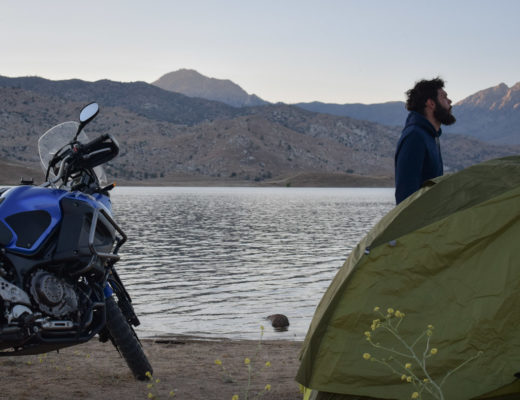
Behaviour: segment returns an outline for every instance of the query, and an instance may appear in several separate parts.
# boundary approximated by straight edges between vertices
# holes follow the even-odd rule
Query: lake
[[[128,242],[120,249],[121,261],[117,264],[118,271],[131,296],[141,323],[136,330],[141,337],[168,335],[189,335],[238,339],[255,339],[259,337],[261,325],[265,326],[265,339],[303,340],[317,305],[332,279],[351,251],[376,222],[394,206],[393,188],[272,188],[118,187],[111,192],[115,219],[128,235]],[[277,313],[285,314],[291,322],[287,332],[275,332],[265,317]]]

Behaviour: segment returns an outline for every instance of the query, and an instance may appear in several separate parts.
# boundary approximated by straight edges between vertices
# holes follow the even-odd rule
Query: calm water
[[[266,326],[264,338],[302,340],[318,303],[333,277],[357,243],[365,234],[394,204],[393,189],[241,188],[153,188],[119,187],[113,191],[112,198],[115,217],[130,239],[121,250],[118,271],[131,295],[142,324],[137,330],[141,337],[161,335],[194,335],[198,336],[257,339],[262,325]],[[264,318],[273,313],[286,314],[291,322],[287,332],[275,332]]]

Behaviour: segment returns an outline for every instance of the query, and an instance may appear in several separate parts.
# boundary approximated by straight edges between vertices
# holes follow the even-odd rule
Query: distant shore
[[[394,176],[367,176],[343,173],[309,173],[296,173],[275,179],[257,181],[253,180],[245,180],[230,178],[222,178],[202,176],[189,176],[181,174],[175,174],[158,179],[138,180],[130,180],[114,178],[109,178],[110,182],[115,181],[118,186],[182,186],[205,187],[217,186],[224,187],[394,187]],[[41,184],[44,179],[43,172],[39,169],[25,166],[0,160],[0,185],[7,186],[20,184],[21,179],[29,180],[33,179],[36,185]]]
[[[96,338],[87,343],[44,355],[0,358],[0,374],[9,378],[3,386],[0,398],[13,399],[49,399],[58,400],[81,399],[102,399],[119,400],[147,399],[149,394],[159,399],[167,398],[193,400],[230,399],[236,394],[242,399],[248,384],[248,368],[244,361],[248,358],[254,374],[249,391],[250,396],[268,388],[262,399],[301,400],[298,383],[294,379],[299,365],[298,356],[302,342],[286,341],[263,341],[259,348],[259,341],[249,340],[205,339],[173,336],[142,340],[143,346],[154,369],[154,382],[136,381],[124,361],[110,342],[100,343]],[[169,396],[173,390],[174,397]]]
[[[167,186],[220,187],[394,187],[394,177],[376,177],[346,174],[302,173],[278,179],[260,181],[224,179],[203,177],[179,177],[175,179],[170,179],[139,181],[117,181],[119,186]]]

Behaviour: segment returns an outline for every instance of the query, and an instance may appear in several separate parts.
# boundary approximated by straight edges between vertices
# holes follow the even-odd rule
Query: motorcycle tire
[[[150,378],[146,373],[153,374],[153,369],[144,352],[140,342],[132,328],[124,317],[119,307],[113,297],[106,298],[106,325],[114,344],[124,358],[133,375],[139,380],[145,380]]]

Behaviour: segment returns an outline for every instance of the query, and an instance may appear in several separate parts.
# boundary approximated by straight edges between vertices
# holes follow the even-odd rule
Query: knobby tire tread
[[[106,298],[106,312],[107,320],[106,324],[114,343],[124,358],[128,366],[136,378],[140,380],[144,380],[148,379],[146,373],[154,374],[152,368],[133,330],[123,315],[119,307],[113,297]]]

